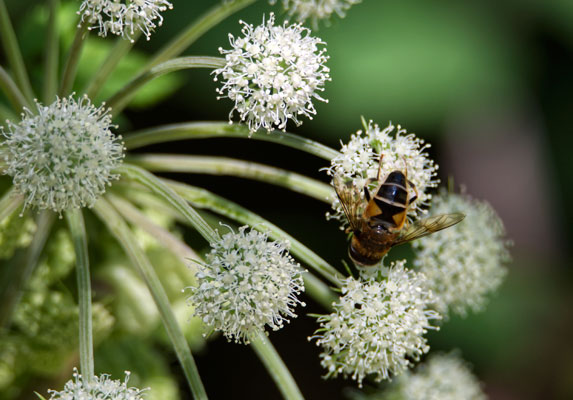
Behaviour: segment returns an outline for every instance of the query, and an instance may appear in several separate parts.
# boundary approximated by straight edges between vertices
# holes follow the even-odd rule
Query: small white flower
[[[323,347],[321,365],[328,370],[326,377],[335,377],[341,374],[346,377],[351,376],[360,386],[365,376],[372,375],[375,381],[390,379],[390,375],[398,375],[404,371],[412,364],[411,360],[416,360],[430,349],[423,335],[429,329],[436,329],[430,325],[430,320],[441,318],[438,313],[428,309],[433,301],[431,293],[423,288],[424,275],[404,268],[405,261],[399,261],[391,265],[387,279],[379,282],[372,279],[365,281],[347,278],[342,289],[343,296],[334,305],[334,313],[318,317],[320,328],[311,339],[317,339],[317,344]]]
[[[344,18],[348,9],[352,6],[361,2],[361,0],[282,0],[283,7],[287,12],[289,16],[294,16],[297,21],[303,22],[309,19],[312,21],[312,26],[316,29],[319,20],[329,20],[332,15],[336,13],[340,18]],[[277,0],[271,0],[270,3],[275,4]]]
[[[241,121],[246,121],[252,133],[261,127],[269,131],[275,127],[284,130],[289,119],[293,120],[298,125],[302,124],[298,118],[302,115],[311,119],[316,112],[312,100],[327,101],[317,93],[324,90],[323,86],[330,78],[328,68],[324,65],[328,58],[325,54],[326,49],[319,49],[319,45],[325,45],[320,39],[310,36],[310,31],[299,24],[274,26],[275,17],[272,13],[267,21],[256,27],[241,21],[243,37],[236,38],[229,34],[232,50],[219,49],[220,53],[225,55],[226,65],[214,71],[216,82],[221,75],[224,85],[216,91],[223,97],[227,97],[235,103],[229,117],[231,121],[234,111],[238,112]]]
[[[127,387],[127,383],[131,372],[126,371],[126,376],[124,382],[117,380],[110,380],[108,374],[103,374],[99,376],[94,376],[91,382],[85,382],[81,376],[74,367],[73,379],[68,381],[64,386],[64,390],[59,392],[54,390],[49,390],[50,396],[50,400],[120,400],[142,400],[145,389],[141,390],[134,387]]]
[[[173,8],[172,4],[166,0],[134,0],[123,2],[120,0],[84,0],[81,5],[78,14],[81,15],[81,21],[90,24],[90,29],[99,29],[98,35],[103,37],[107,36],[108,31],[112,34],[121,36],[133,42],[136,32],[141,31],[149,41],[151,33],[158,27],[162,25],[163,17],[160,13]]]
[[[219,242],[215,243],[204,264],[200,264],[197,279],[197,286],[188,288],[191,294],[188,300],[195,308],[195,315],[201,318],[206,325],[223,332],[229,341],[248,343],[249,333],[264,329],[266,324],[273,330],[281,329],[287,320],[296,316],[292,309],[298,304],[305,305],[295,297],[304,290],[301,267],[287,252],[287,243],[267,241],[269,235],[252,230],[247,231],[247,226],[242,226],[237,233],[231,232],[224,235]]]
[[[477,311],[483,308],[487,293],[495,290],[501,283],[506,273],[504,265],[511,259],[507,248],[509,243],[505,238],[505,231],[502,222],[488,202],[480,202],[463,195],[451,194],[442,191],[439,196],[435,196],[431,210],[431,214],[458,212],[466,214],[464,221],[439,233],[422,238],[412,243],[417,254],[414,263],[428,278],[428,286],[436,296],[436,309],[447,316],[448,310],[460,315],[465,315],[469,309]]]
[[[15,188],[25,196],[25,206],[34,206],[40,209],[51,209],[59,213],[69,208],[91,207],[105,191],[111,180],[120,178],[111,171],[123,161],[123,146],[120,141],[121,137],[116,136],[110,131],[111,117],[103,107],[95,108],[86,96],[77,100],[71,97],[59,99],[47,107],[37,103],[37,114],[26,109],[19,124],[8,122],[8,129],[2,132],[6,138],[5,145],[7,150],[4,155],[7,168],[4,173],[12,176]]]
[[[430,357],[426,363],[420,365],[415,372],[408,372],[398,378],[391,392],[397,395],[395,397],[411,400],[486,400],[487,396],[483,392],[479,382],[471,372],[469,367],[460,358],[453,354],[439,354]]]
[[[409,206],[408,217],[415,217],[425,212],[423,207],[427,205],[432,196],[427,189],[436,187],[439,181],[436,177],[438,166],[430,159],[425,151],[431,146],[413,134],[409,134],[399,125],[395,126],[390,123],[385,129],[381,130],[377,124],[369,121],[368,125],[365,124],[365,132],[361,130],[352,135],[348,144],[343,144],[339,155],[331,159],[331,166],[327,169],[327,174],[331,176],[337,176],[352,182],[357,192],[363,196],[364,188],[368,179],[376,179],[378,172],[380,155],[383,154],[381,176],[382,182],[390,172],[397,170],[403,171],[407,176],[408,180],[416,187],[418,194],[417,200]],[[337,198],[333,200],[332,207],[335,211],[333,214],[327,213],[327,219],[336,219],[342,222],[341,229],[347,227],[347,219]],[[373,191],[380,182],[376,182],[368,187]],[[414,191],[410,189],[410,196],[414,195]]]

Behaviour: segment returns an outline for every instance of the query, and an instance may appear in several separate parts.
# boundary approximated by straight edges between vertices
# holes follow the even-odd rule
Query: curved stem
[[[202,173],[207,174],[235,176],[257,180],[277,185],[309,196],[329,204],[334,194],[333,189],[328,185],[321,182],[293,172],[257,163],[222,157],[146,154],[129,157],[129,162],[152,171],[165,172]]]
[[[208,399],[188,344],[175,317],[164,289],[153,267],[142,250],[137,244],[131,231],[123,219],[104,198],[100,198],[94,207],[94,211],[117,239],[132,262],[144,279],[159,311],[162,321],[170,339],[195,399]]]
[[[17,113],[21,112],[23,108],[28,107],[29,109],[30,104],[6,70],[0,66],[0,88],[5,94],[8,99]]]
[[[152,174],[145,170],[136,166],[125,164],[117,168],[117,172],[123,176],[136,181],[142,184],[161,198],[164,199],[186,218],[186,219],[210,244],[218,241],[219,237],[216,231],[212,229],[194,209],[183,199],[164,183]]]
[[[67,58],[63,73],[59,94],[61,97],[66,96],[72,91],[79,61],[85,40],[89,32],[87,23],[81,22],[79,27],[77,28],[75,36]]]
[[[12,24],[4,0],[0,0],[0,40],[1,40],[10,66],[15,77],[15,80],[19,88],[23,93],[28,103],[32,102],[34,98],[33,90],[32,89],[29,78]]]
[[[76,263],[78,294],[79,312],[79,347],[81,375],[89,382],[93,379],[94,375],[93,340],[92,328],[91,285],[89,262],[87,243],[87,238],[83,215],[81,209],[70,209],[65,212],[76,256]]]
[[[58,29],[58,16],[59,0],[49,0],[50,11],[47,31],[46,36],[46,45],[44,59],[44,75],[43,98],[44,102],[48,104],[54,101],[54,98],[57,92],[58,68],[59,51],[58,42],[59,38]]]
[[[3,194],[0,200],[0,221],[4,220],[4,219],[10,215],[24,202],[24,198],[21,194],[17,193],[13,187]]]
[[[293,134],[280,131],[264,132],[260,131],[254,133],[250,132],[247,126],[239,124],[232,125],[227,122],[187,122],[160,126],[143,130],[129,134],[124,137],[124,143],[129,150],[153,144],[189,139],[196,139],[218,137],[248,138],[276,143],[304,151],[330,161],[331,159],[339,154],[336,150],[315,141]]]
[[[152,68],[152,69],[132,80],[117,93],[108,100],[107,104],[112,110],[112,114],[116,115],[122,111],[140,87],[152,80],[168,73],[178,71],[183,69],[200,68],[217,68],[223,65],[225,60],[217,57],[197,56],[188,56],[169,60]]]
[[[274,347],[266,335],[263,331],[258,330],[249,335],[250,344],[259,358],[263,363],[285,399],[295,399],[300,400],[304,399],[290,372],[282,360]]]

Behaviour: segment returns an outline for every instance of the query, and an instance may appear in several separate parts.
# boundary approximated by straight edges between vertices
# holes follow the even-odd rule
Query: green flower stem
[[[337,151],[310,139],[289,133],[278,131],[267,132],[259,131],[252,134],[246,125],[236,124],[231,125],[227,122],[190,122],[175,124],[165,125],[136,132],[132,134],[128,134],[124,139],[126,147],[130,150],[152,144],[168,142],[189,139],[195,139],[219,137],[248,138],[282,144],[286,146],[301,150],[330,161],[335,156],[340,155]]]
[[[19,120],[19,116],[18,115],[14,110],[7,106],[3,104],[0,104],[0,127],[5,124],[5,120],[15,121]]]
[[[163,180],[183,198],[199,208],[205,208],[239,222],[242,224],[247,224],[263,232],[268,232],[270,237],[275,240],[287,240],[290,244],[290,252],[311,268],[316,272],[327,279],[333,284],[338,285],[340,281],[335,277],[340,274],[336,269],[315,253],[299,241],[275,225],[256,214],[231,201],[203,189],[195,187],[182,183],[167,180]]]
[[[107,198],[126,220],[150,234],[155,239],[162,244],[176,256],[178,257],[183,264],[188,265],[190,259],[199,260],[200,256],[182,241],[167,230],[152,221],[129,202],[115,195],[108,194]]]
[[[123,56],[127,54],[141,35],[141,31],[137,31],[134,35],[133,42],[120,37],[116,41],[114,46],[103,63],[85,87],[84,91],[90,99],[95,99],[101,89],[109,76],[110,76],[123,57]]]
[[[44,60],[44,75],[43,98],[45,103],[48,104],[52,103],[57,92],[58,68],[59,51],[58,18],[57,16],[60,2],[57,0],[49,0],[50,11],[47,31],[46,36],[47,36]]]
[[[167,202],[185,217],[185,219],[210,243],[214,243],[218,241],[219,237],[216,231],[212,229],[194,209],[183,199],[164,183],[152,174],[145,170],[133,165],[125,164],[117,168],[117,172],[123,176],[138,182],[142,184]]]
[[[250,344],[259,358],[263,363],[285,399],[304,399],[290,372],[282,360],[274,347],[264,332],[260,330],[258,330],[249,334]]]
[[[112,109],[112,114],[117,115],[125,108],[137,91],[142,86],[152,80],[168,73],[178,71],[183,69],[200,68],[217,68],[223,65],[225,61],[223,58],[202,56],[188,56],[169,60],[152,68],[147,72],[139,76],[131,81],[107,101],[107,105]]]
[[[0,66],[0,88],[5,94],[8,99],[16,112],[21,112],[24,107],[30,108],[30,104],[18,87],[14,80],[10,76],[5,69]]]
[[[15,80],[19,88],[23,93],[28,103],[32,103],[34,96],[28,75],[18,43],[4,0],[0,0],[0,39],[4,48],[7,60],[15,77]]]
[[[82,210],[73,208],[65,213],[76,255],[76,264],[79,310],[79,344],[80,364],[81,374],[88,382],[94,379],[94,371],[93,338],[92,322],[91,284],[87,243],[87,238]]]
[[[144,155],[134,155],[129,158],[130,162],[151,171],[164,172],[199,173],[218,175],[228,175],[257,180],[277,185],[309,196],[329,204],[334,194],[334,190],[328,185],[321,182],[293,172],[253,162],[222,157],[204,156],[165,155],[157,154],[146,154]]]
[[[178,35],[160,49],[140,73],[143,74],[150,70],[153,67],[167,60],[179,55],[201,36],[224,19],[252,3],[257,0],[233,0],[235,1],[220,2],[197,20],[190,23],[190,25]]]
[[[59,93],[61,97],[67,96],[72,90],[76,74],[79,61],[85,40],[89,32],[87,23],[82,22],[76,31],[75,37],[69,52],[64,69]]]
[[[145,254],[137,244],[131,231],[123,219],[104,198],[100,198],[94,207],[94,211],[117,239],[132,262],[144,279],[156,304],[165,328],[171,341],[192,392],[195,399],[208,399],[189,347],[181,329],[178,324],[164,289],[153,267],[150,263]]]
[[[3,194],[2,198],[0,200],[0,221],[4,220],[5,218],[9,216],[20,206],[21,206],[24,201],[24,197],[16,192],[12,186],[7,192]]]

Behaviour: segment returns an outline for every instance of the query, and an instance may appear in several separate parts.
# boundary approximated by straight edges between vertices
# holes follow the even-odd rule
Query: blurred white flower
[[[466,214],[465,220],[458,224],[441,232],[417,240],[412,244],[417,253],[414,265],[427,276],[429,289],[435,294],[437,310],[447,316],[448,310],[460,315],[465,315],[469,309],[477,311],[483,308],[488,293],[498,288],[506,273],[505,263],[510,259],[508,248],[509,243],[505,237],[505,230],[502,222],[493,209],[488,203],[474,200],[464,195],[452,194],[442,191],[439,196],[435,196],[430,213],[435,214],[458,212]]]
[[[141,31],[149,41],[151,33],[158,27],[162,25],[163,21],[162,12],[173,8],[172,4],[166,0],[133,0],[126,2],[119,0],[84,0],[80,6],[78,13],[81,17],[81,22],[90,24],[89,30],[98,29],[98,36],[106,37],[108,32],[115,35],[121,36],[133,42],[136,32]]]
[[[199,264],[199,270],[196,275],[198,286],[188,288],[191,294],[188,300],[193,307],[195,315],[201,318],[206,325],[223,332],[227,339],[245,343],[249,342],[249,333],[264,329],[266,324],[273,330],[281,329],[288,318],[297,317],[293,310],[298,304],[304,305],[297,297],[304,289],[301,266],[287,253],[288,243],[268,242],[268,235],[254,230],[247,231],[248,226],[242,226],[237,233],[231,232],[224,235],[219,242],[214,244],[204,263]]]
[[[124,382],[109,379],[109,375],[105,374],[99,376],[94,376],[91,382],[86,382],[78,372],[74,368],[73,379],[66,383],[63,390],[59,392],[54,390],[49,390],[50,396],[49,400],[143,400],[143,394],[146,389],[141,390],[134,387],[128,388],[127,383],[131,372],[126,371],[126,376]]]
[[[408,180],[415,185],[418,193],[418,199],[409,207],[408,216],[415,217],[424,212],[423,206],[427,205],[432,196],[427,189],[436,187],[439,181],[436,177],[438,167],[425,151],[431,146],[413,134],[409,134],[399,125],[395,126],[390,123],[387,127],[382,130],[370,120],[364,131],[360,130],[353,134],[347,144],[343,144],[339,156],[334,157],[331,161],[331,166],[326,169],[328,176],[337,176],[352,182],[357,192],[363,196],[364,187],[369,179],[376,179],[378,172],[380,155],[383,154],[381,174],[381,181],[391,172],[397,170],[403,171],[407,176]],[[327,219],[336,219],[342,222],[341,229],[345,228],[348,222],[338,199],[334,198],[332,205],[334,213],[327,213]],[[373,191],[380,182],[376,182],[368,187]],[[409,196],[415,195],[412,188]]]
[[[325,50],[318,47],[326,43],[310,35],[310,31],[299,24],[274,26],[275,16],[271,13],[269,18],[257,27],[243,22],[242,37],[236,38],[229,34],[231,50],[219,49],[220,53],[225,55],[226,65],[214,71],[216,81],[222,76],[223,86],[216,91],[223,97],[227,97],[235,103],[229,117],[230,121],[235,110],[239,115],[240,120],[247,123],[252,133],[261,127],[269,131],[275,127],[284,130],[289,119],[300,125],[299,116],[305,116],[311,119],[316,112],[313,103],[313,99],[325,101],[317,92],[323,91],[325,82],[330,80],[329,71],[325,64],[328,58],[325,54]]]
[[[59,213],[70,208],[91,207],[104,192],[113,179],[120,178],[111,171],[121,163],[124,155],[120,136],[115,136],[111,131],[111,117],[103,107],[95,108],[86,95],[78,100],[71,97],[59,99],[47,107],[37,103],[37,114],[26,109],[19,124],[8,122],[7,131],[1,130],[6,139],[5,144],[6,150],[4,155],[7,168],[4,173],[12,176],[15,188],[25,196],[25,206],[32,206],[42,209],[51,209]]]
[[[282,4],[288,15],[294,17],[298,21],[303,22],[310,19],[314,28],[318,27],[318,21],[323,20],[327,20],[328,21],[333,14],[337,14],[340,18],[344,18],[348,9],[353,5],[360,3],[362,0],[282,0]],[[275,4],[277,0],[271,0],[270,3]]]
[[[378,282],[373,279],[365,281],[347,278],[342,289],[343,296],[333,306],[335,311],[331,314],[317,317],[320,327],[311,339],[317,339],[316,343],[323,348],[321,365],[328,370],[326,377],[335,377],[341,374],[345,377],[350,376],[361,386],[363,379],[371,374],[375,381],[390,379],[391,375],[399,375],[423,354],[429,350],[424,334],[429,329],[436,329],[430,325],[430,321],[441,317],[434,311],[429,309],[433,301],[431,293],[424,289],[423,282],[425,277],[421,274],[404,268],[405,260],[391,264],[387,279]]]

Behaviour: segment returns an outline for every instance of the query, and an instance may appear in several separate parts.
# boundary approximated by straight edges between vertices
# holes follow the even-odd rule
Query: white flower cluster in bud
[[[115,136],[111,131],[111,117],[103,107],[96,108],[85,95],[78,100],[71,97],[59,99],[47,107],[37,103],[37,113],[26,109],[19,124],[8,122],[8,129],[2,132],[6,139],[5,144],[6,150],[4,155],[6,166],[5,173],[12,176],[15,189],[25,196],[25,207],[32,206],[42,209],[50,209],[58,213],[71,208],[91,207],[104,192],[113,179],[119,179],[118,175],[111,172],[122,162],[124,155],[120,136]]]
[[[273,330],[281,329],[288,318],[297,317],[293,310],[298,304],[304,305],[297,297],[304,289],[301,266],[287,253],[288,243],[268,241],[268,235],[254,230],[247,231],[247,226],[242,226],[237,233],[231,232],[224,235],[219,242],[213,244],[204,264],[199,264],[199,270],[196,275],[198,286],[188,288],[191,294],[188,300],[193,307],[195,315],[201,318],[206,325],[218,331],[222,331],[229,341],[249,343],[249,334],[263,330],[266,324]]]
[[[284,131],[289,119],[300,125],[299,116],[305,116],[311,119],[316,112],[313,103],[313,99],[325,101],[317,92],[323,91],[325,82],[330,80],[329,70],[325,65],[328,58],[319,46],[325,44],[320,39],[310,36],[310,31],[299,24],[274,26],[275,18],[272,13],[267,21],[256,27],[241,21],[243,37],[236,38],[229,34],[231,50],[218,49],[226,58],[226,65],[214,71],[216,82],[221,75],[223,86],[217,89],[218,94],[235,102],[229,117],[231,121],[235,110],[239,115],[240,120],[247,123],[251,132],[263,128],[269,131],[276,127]]]
[[[74,368],[73,379],[66,383],[63,391],[49,390],[50,396],[49,400],[89,400],[93,399],[104,400],[143,400],[143,394],[147,389],[140,390],[134,387],[127,387],[127,383],[131,372],[126,371],[126,376],[124,382],[117,380],[110,380],[108,374],[103,374],[99,376],[94,376],[90,383],[85,381],[79,373]]]
[[[402,171],[417,190],[418,198],[408,207],[408,217],[415,217],[425,212],[423,207],[429,203],[431,196],[427,189],[436,187],[439,181],[436,177],[438,167],[429,157],[425,150],[431,146],[413,134],[409,134],[399,125],[395,127],[391,123],[381,131],[379,126],[371,121],[365,127],[365,131],[360,130],[353,134],[347,144],[343,144],[339,155],[331,159],[331,165],[327,170],[328,175],[335,176],[352,183],[356,192],[363,196],[364,188],[370,179],[377,179],[380,157],[382,155],[380,178],[382,182],[375,182],[369,186],[369,190],[375,190],[377,185],[383,182],[388,174],[396,170]],[[345,228],[348,222],[337,197],[332,204],[335,213],[327,213],[327,219],[338,219],[341,223],[341,229]],[[411,184],[408,196],[413,197],[415,193]]]
[[[353,5],[360,3],[362,0],[282,0],[282,4],[288,15],[294,17],[298,21],[303,22],[307,20],[311,20],[313,28],[317,28],[319,21],[324,20],[328,21],[333,14],[337,14],[340,18],[344,18],[348,9]],[[275,4],[277,0],[271,0],[270,3]]]
[[[487,396],[483,392],[479,382],[471,372],[470,368],[457,356],[453,354],[438,354],[430,357],[428,361],[418,367],[415,372],[408,371],[397,379],[395,387],[390,390],[395,396],[394,398],[413,400],[425,400],[429,399],[452,400],[486,400]]]
[[[476,201],[465,195],[451,194],[442,191],[439,196],[434,197],[430,214],[437,214],[459,212],[466,214],[464,221],[439,233],[422,238],[412,243],[417,255],[413,264],[428,277],[427,287],[435,294],[437,310],[445,315],[450,311],[463,316],[469,310],[478,311],[483,308],[487,294],[498,288],[507,272],[504,264],[510,260],[508,248],[509,243],[505,237],[505,230],[502,222],[492,207],[486,202]]]
[[[124,37],[134,43],[134,35],[140,30],[149,41],[151,33],[158,27],[162,25],[163,21],[162,12],[173,8],[172,4],[166,0],[134,0],[123,2],[120,0],[84,0],[81,5],[78,13],[81,17],[81,22],[90,24],[89,29],[97,29],[99,36],[106,37],[108,32],[115,35]]]
[[[435,329],[429,321],[441,318],[435,311],[429,309],[433,301],[432,294],[424,288],[425,277],[421,274],[404,268],[405,261],[399,261],[391,265],[386,279],[379,282],[373,279],[365,281],[347,278],[342,289],[343,295],[335,305],[333,314],[318,316],[320,327],[311,339],[316,339],[317,345],[322,346],[321,365],[328,370],[326,377],[335,377],[341,374],[345,377],[350,376],[361,385],[364,378],[371,375],[376,382],[402,373],[416,360],[429,350],[424,334],[430,329]]]

